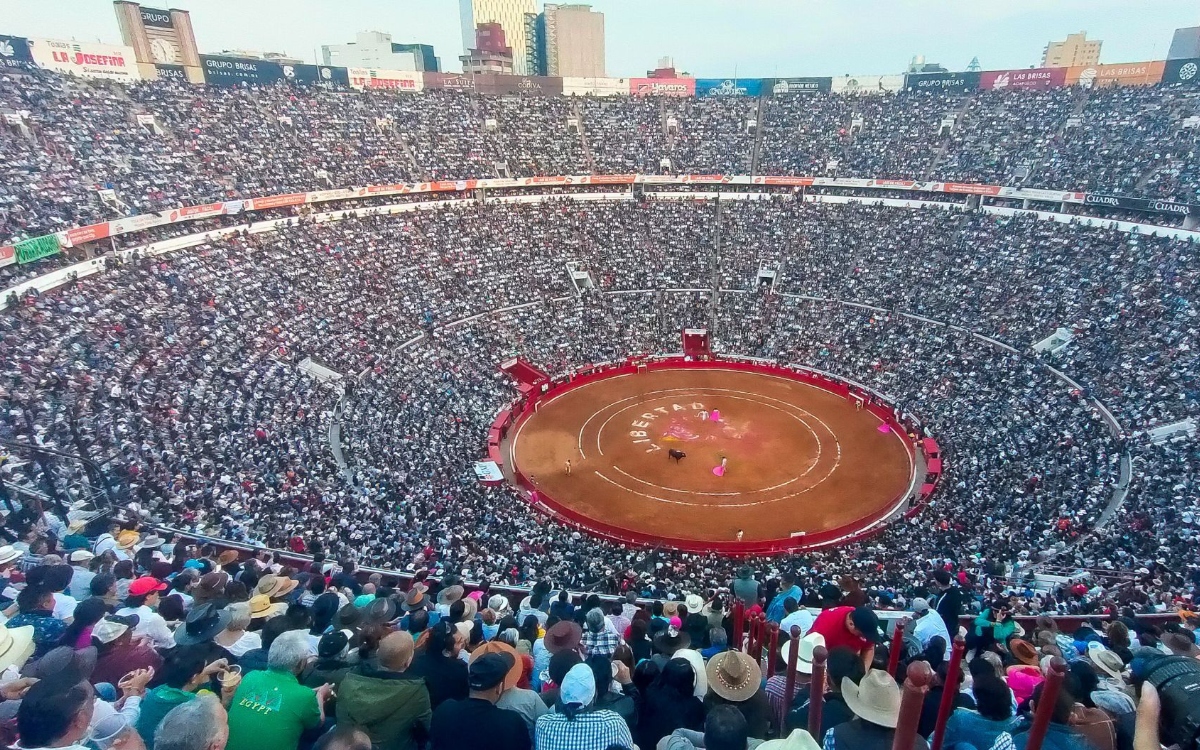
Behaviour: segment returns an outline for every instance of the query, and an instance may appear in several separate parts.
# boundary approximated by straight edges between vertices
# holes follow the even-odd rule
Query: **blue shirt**
[[[35,647],[33,658],[39,658],[57,646],[68,625],[64,621],[54,618],[48,611],[40,610],[27,613],[21,613],[4,623],[9,628],[17,628],[25,626],[34,626],[33,640]]]
[[[778,593],[771,602],[766,612],[767,618],[770,622],[780,623],[786,615],[784,603],[787,598],[794,598],[798,604],[803,598],[803,589],[797,585],[793,585],[789,590]]]

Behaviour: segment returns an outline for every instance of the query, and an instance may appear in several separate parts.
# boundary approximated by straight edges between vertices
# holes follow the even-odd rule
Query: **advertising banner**
[[[123,218],[110,222],[110,234],[115,235],[139,231],[169,223],[167,211],[162,214],[152,213]]]
[[[567,77],[563,79],[563,93],[567,95],[592,96],[624,96],[630,93],[629,78],[597,78]]]
[[[387,90],[403,92],[419,92],[425,87],[422,73],[414,71],[401,71],[358,68],[349,68],[348,73],[348,85],[356,89]]]
[[[970,183],[958,183],[948,182],[944,184],[944,191],[948,193],[980,195],[995,196],[1000,194],[1001,187],[989,185]]]
[[[348,69],[343,67],[309,65],[305,64],[293,65],[286,64],[280,66],[282,77],[286,80],[308,84],[323,83],[345,87],[349,85]]]
[[[106,222],[98,224],[90,225],[71,229],[66,232],[66,245],[74,247],[84,243],[106,238],[110,236],[111,232],[109,223]]]
[[[938,73],[921,73],[909,74],[905,76],[905,89],[909,91],[935,91],[957,93],[966,93],[978,90],[980,86],[981,72],[940,72]]]
[[[809,177],[767,176],[755,176],[752,180],[754,184],[777,186],[808,186],[813,185],[813,178]]]
[[[831,82],[831,89],[833,93],[861,95],[873,95],[891,92],[897,92],[904,88],[904,75],[863,75],[861,76],[844,76],[834,77]]]
[[[39,39],[29,39],[32,59],[41,67],[76,76],[129,82],[140,80],[133,49],[126,46]]]
[[[1162,82],[1168,84],[1176,84],[1195,85],[1200,84],[1200,57],[1190,59],[1166,60]]]
[[[167,218],[169,222],[174,222],[184,220],[190,220],[206,218],[221,215],[225,213],[225,203],[214,203],[183,207],[170,211]]]
[[[763,79],[695,79],[695,92],[697,96],[758,96],[762,93]]]
[[[686,97],[694,96],[696,92],[696,79],[692,78],[629,78],[629,94],[636,96],[663,96]]]
[[[476,76],[457,73],[426,72],[422,74],[424,87],[450,90],[471,91],[476,90],[475,81]]]
[[[979,84],[979,88],[988,90],[1009,88],[1014,89],[1045,89],[1065,86],[1067,69],[1061,68],[1037,68],[983,72]]]
[[[29,39],[21,37],[0,35],[0,69],[11,68],[28,69],[34,66],[34,62],[31,52]]]
[[[20,265],[45,257],[57,254],[61,251],[61,246],[57,236],[52,234],[19,242],[14,244],[16,261]]]
[[[143,25],[152,27],[165,28],[173,28],[173,22],[169,11],[159,9],[144,7],[140,7],[140,14]]]
[[[782,78],[773,80],[771,88],[772,94],[777,96],[796,95],[806,95],[822,93],[829,93],[832,89],[832,77],[802,77],[798,78]]]
[[[1189,204],[1172,201],[1147,199],[1091,193],[1085,193],[1083,203],[1087,205],[1145,212],[1167,213],[1180,216],[1195,215],[1200,215],[1200,204]]]
[[[14,246],[0,246],[0,267],[11,265],[16,263],[16,252]]]
[[[531,76],[523,76],[503,74],[475,76],[475,89],[478,93],[498,95],[515,94],[554,96],[562,94],[562,78]]]
[[[1136,85],[1154,85],[1162,79],[1165,68],[1165,61],[1150,61],[1146,62],[1105,65],[1071,67],[1067,69],[1066,85],[1078,85],[1085,88],[1117,85],[1121,86]]]
[[[304,204],[307,197],[305,193],[295,193],[261,197],[244,201],[244,206],[245,210],[260,210]]]
[[[244,83],[260,85],[273,83],[283,78],[283,71],[278,63],[260,60],[202,55],[200,57],[206,84],[228,86]]]
[[[160,64],[155,64],[157,75],[160,80],[173,80],[181,82],[187,82],[186,72],[183,66],[178,65]]]

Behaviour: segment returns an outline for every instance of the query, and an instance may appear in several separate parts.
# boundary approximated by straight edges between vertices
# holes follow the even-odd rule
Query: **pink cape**
[[[717,465],[719,466],[714,467],[712,471],[713,474],[719,477],[723,476],[726,467],[721,465]]]

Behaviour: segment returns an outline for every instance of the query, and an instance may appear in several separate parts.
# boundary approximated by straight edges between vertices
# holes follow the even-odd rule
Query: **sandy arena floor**
[[[519,425],[512,443],[514,464],[553,502],[608,525],[672,539],[733,542],[741,529],[744,541],[781,539],[800,531],[810,533],[849,526],[892,504],[909,486],[914,469],[900,434],[880,431],[881,419],[840,397],[814,386],[776,376],[731,370],[677,369],[624,375],[583,385],[551,399]],[[683,450],[687,457],[677,462],[668,456],[668,449]],[[713,473],[723,458],[728,459],[723,477]]]

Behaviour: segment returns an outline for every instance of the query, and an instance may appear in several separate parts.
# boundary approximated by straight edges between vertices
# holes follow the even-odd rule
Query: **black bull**
[[[682,459],[686,457],[686,452],[676,449],[668,449],[668,457],[677,461],[677,462]]]

